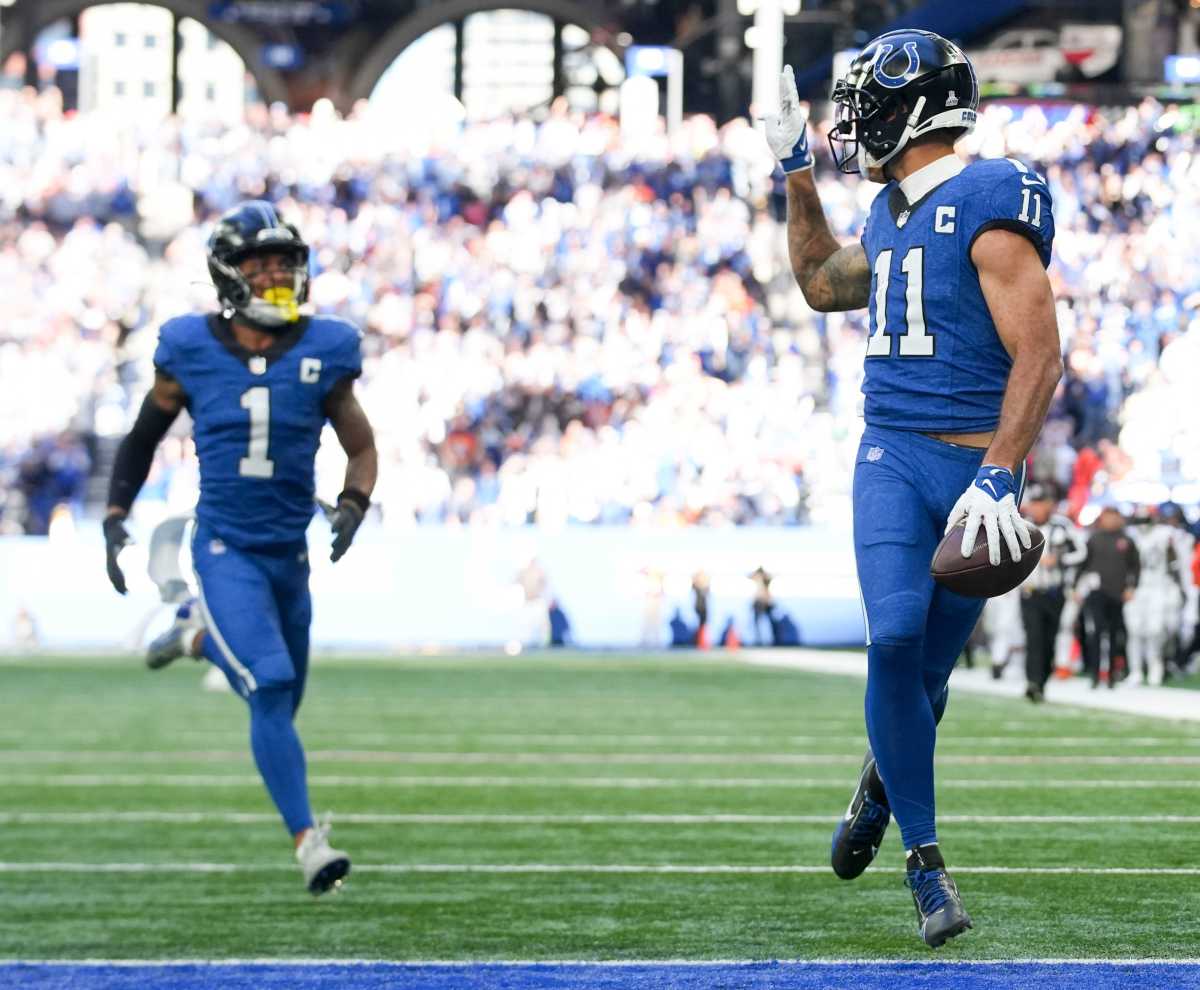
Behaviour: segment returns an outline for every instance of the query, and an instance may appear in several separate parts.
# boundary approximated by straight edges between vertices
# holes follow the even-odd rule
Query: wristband
[[[348,501],[357,507],[362,515],[365,515],[370,506],[370,500],[368,496],[356,489],[350,488],[345,488],[338,496],[338,502]]]

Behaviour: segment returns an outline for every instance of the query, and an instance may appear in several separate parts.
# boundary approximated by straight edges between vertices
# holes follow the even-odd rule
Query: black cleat
[[[882,784],[879,779],[873,754],[868,748],[855,792],[844,816],[834,831],[831,847],[831,865],[836,875],[845,880],[852,880],[861,875],[876,856],[891,816],[890,807],[883,798]]]
[[[919,933],[929,948],[938,948],[948,940],[973,927],[956,886],[946,869],[936,845],[921,848],[910,853],[905,883],[911,891],[918,918]]]
[[[345,878],[350,873],[350,862],[348,858],[342,857],[332,861],[317,871],[308,884],[309,891],[315,896],[340,888]]]

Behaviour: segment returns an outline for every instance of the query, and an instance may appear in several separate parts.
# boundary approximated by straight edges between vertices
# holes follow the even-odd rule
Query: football
[[[960,522],[947,533],[940,542],[931,561],[930,572],[935,580],[955,593],[968,597],[985,598],[1000,596],[1017,587],[1031,574],[1041,557],[1046,540],[1038,528],[1030,524],[1032,544],[1028,550],[1024,550],[1019,561],[1013,561],[1005,543],[1001,540],[1001,562],[994,566],[989,561],[987,541],[981,525],[973,552],[969,557],[962,557],[961,546],[966,522]]]

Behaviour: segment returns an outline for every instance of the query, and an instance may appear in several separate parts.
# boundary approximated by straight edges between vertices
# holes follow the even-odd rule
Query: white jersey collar
[[[910,205],[918,202],[939,185],[962,172],[966,165],[956,154],[948,154],[933,161],[905,177],[899,184],[901,191]]]

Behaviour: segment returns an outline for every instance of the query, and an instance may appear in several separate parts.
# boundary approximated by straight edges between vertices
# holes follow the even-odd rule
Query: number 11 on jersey
[[[242,394],[240,401],[241,407],[249,412],[249,438],[247,455],[241,458],[239,464],[239,472],[242,476],[265,479],[273,477],[274,463],[268,456],[270,425],[270,389],[265,386],[256,386],[249,389]]]
[[[924,259],[922,246],[913,246],[905,255],[900,268],[907,280],[906,295],[906,327],[899,335],[899,357],[931,357],[934,353],[934,338],[927,331],[924,312],[923,290]],[[875,331],[868,340],[867,357],[888,357],[892,355],[891,333],[887,326],[887,295],[890,279],[893,249],[879,251],[874,268],[874,276],[876,281],[875,300]]]

